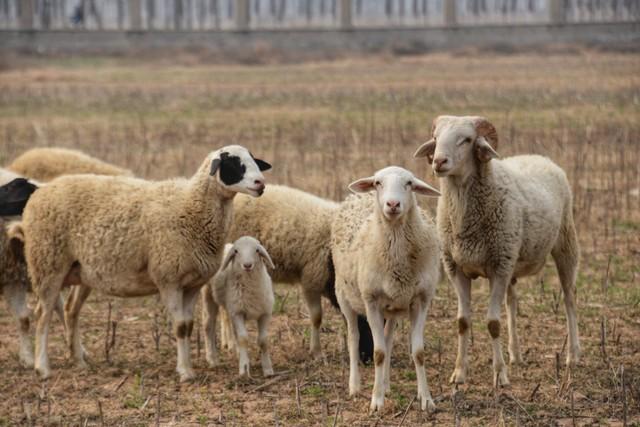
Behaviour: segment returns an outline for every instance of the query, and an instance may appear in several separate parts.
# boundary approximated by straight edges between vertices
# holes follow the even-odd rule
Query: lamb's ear
[[[412,181],[412,190],[416,193],[421,195],[433,197],[437,197],[442,194],[438,190],[426,183],[414,177]]]
[[[271,169],[272,167],[272,165],[265,161],[260,159],[254,158],[254,160],[258,167],[260,171],[266,171]]]
[[[428,164],[433,164],[433,159],[436,146],[436,141],[434,137],[432,139],[424,143],[418,148],[414,154],[415,158],[427,157]]]
[[[354,193],[362,193],[371,191],[375,188],[374,184],[375,180],[374,177],[366,177],[368,178],[363,178],[353,182],[349,184],[348,189]]]
[[[236,254],[235,250],[232,246],[227,252],[224,259],[221,267],[220,270],[225,270],[227,267],[233,260]]]
[[[216,174],[216,173],[220,167],[222,162],[220,158],[214,158],[211,163],[210,175],[212,176]]]
[[[270,256],[266,250],[262,245],[258,245],[257,249],[259,254],[267,264],[272,270],[276,268]]]
[[[492,159],[496,158],[500,158],[500,156],[483,136],[479,136],[475,142],[476,155],[479,161],[484,163],[488,162]]]

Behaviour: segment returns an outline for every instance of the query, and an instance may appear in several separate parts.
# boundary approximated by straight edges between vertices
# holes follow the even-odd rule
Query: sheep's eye
[[[374,184],[376,186],[380,186],[381,185],[380,181],[375,181]]]
[[[259,253],[259,251],[260,250],[256,249],[256,253]]]
[[[234,254],[238,254],[238,250],[236,249],[234,249]]]
[[[408,186],[412,186],[412,181],[407,181],[406,185]]]

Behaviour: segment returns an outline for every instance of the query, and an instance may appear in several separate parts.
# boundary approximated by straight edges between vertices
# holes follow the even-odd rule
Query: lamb
[[[580,352],[575,297],[575,280],[579,257],[579,249],[572,212],[572,194],[565,172],[548,158],[536,155],[523,155],[498,160],[496,128],[484,117],[472,117],[440,116],[433,121],[432,138],[415,152],[415,157],[427,157],[441,183],[442,195],[438,203],[437,226],[443,246],[443,259],[446,271],[458,294],[458,354],[451,382],[461,384],[466,381],[468,366],[468,341],[471,322],[471,281],[480,276],[488,278],[490,283],[490,298],[487,316],[487,326],[492,339],[494,384],[506,386],[509,382],[500,344],[500,325],[501,303],[506,297],[510,363],[520,363],[521,358],[516,327],[516,295],[514,286],[518,278],[535,274],[543,268],[547,256],[550,252],[556,265],[564,295],[569,341],[566,363],[572,365],[578,361]]]
[[[110,295],[125,297],[143,296],[158,293],[172,317],[177,341],[177,371],[182,382],[193,378],[189,349],[189,340],[193,325],[193,307],[199,290],[213,275],[220,265],[224,240],[232,215],[232,201],[236,193],[241,192],[257,197],[263,193],[265,186],[262,171],[270,169],[269,164],[252,156],[243,146],[231,145],[210,153],[192,178],[154,182],[128,177],[113,177],[93,175],[72,175],[58,178],[33,194],[24,211],[22,225],[25,242],[25,255],[34,290],[38,295],[42,309],[36,328],[36,371],[45,379],[51,374],[47,353],[48,327],[55,300],[64,286],[74,285],[101,290]],[[76,361],[83,366],[83,353],[77,335],[72,344]]]
[[[422,410],[434,410],[435,406],[427,383],[424,364],[423,336],[428,307],[434,295],[440,274],[439,259],[439,246],[434,223],[417,205],[415,194],[437,197],[440,193],[405,169],[391,166],[376,172],[374,176],[357,180],[348,186],[354,193],[375,192],[375,194],[350,196],[342,204],[332,223],[331,245],[336,274],[336,294],[341,310],[347,320],[350,365],[349,392],[353,397],[360,389],[357,353],[358,331],[356,327],[356,313],[365,314],[373,335],[374,347],[375,378],[370,407],[371,411],[382,410],[385,392],[390,389],[390,362],[396,318],[408,314],[411,324],[410,331],[411,353],[416,369],[418,392]]]
[[[264,376],[273,376],[273,369],[268,350],[268,329],[274,301],[272,283],[266,267],[274,269],[275,267],[268,253],[258,240],[248,236],[244,236],[225,246],[224,260],[220,269],[207,285],[202,288],[203,312],[203,322],[206,331],[205,338],[206,359],[211,366],[217,365],[217,350],[215,340],[216,321],[219,308],[226,312],[233,325],[231,329],[237,345],[239,360],[239,375],[249,377],[249,359],[247,351],[247,333],[245,320],[256,320],[258,325],[258,342],[261,352],[261,363]]]
[[[78,174],[91,174],[115,176],[133,176],[132,171],[115,166],[76,150],[60,148],[47,148],[36,148],[26,151],[15,159],[7,168],[12,171],[20,175],[41,181],[46,182],[63,175]]]
[[[234,201],[234,222],[231,227],[227,241],[233,241],[245,235],[253,236],[259,240],[271,256],[276,266],[272,273],[273,281],[280,283],[300,284],[303,296],[309,310],[312,325],[310,344],[310,353],[316,357],[321,354],[320,331],[322,320],[321,295],[325,296],[337,307],[334,282],[335,278],[330,248],[330,237],[331,221],[338,208],[338,204],[297,189],[279,185],[269,185],[264,195],[257,200],[240,194]],[[370,332],[366,321],[360,315],[359,320],[361,341],[360,348],[363,361],[370,360],[373,351]],[[222,343],[232,347],[233,343],[226,340],[224,329],[225,323],[223,314],[221,323],[223,327]]]

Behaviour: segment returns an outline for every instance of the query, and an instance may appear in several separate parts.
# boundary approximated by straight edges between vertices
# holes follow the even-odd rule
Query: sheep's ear
[[[254,160],[258,167],[260,171],[266,171],[271,169],[272,167],[272,165],[265,161],[260,159],[254,158]]]
[[[484,163],[488,162],[492,159],[496,158],[500,158],[500,156],[483,136],[479,136],[476,140],[475,145],[476,155],[479,161]]]
[[[227,252],[224,259],[221,267],[220,270],[225,270],[228,266],[233,260],[236,253],[232,246]]]
[[[422,181],[416,178],[412,179],[412,190],[416,193],[421,195],[433,197],[437,197],[442,194],[437,189]]]
[[[422,144],[417,150],[414,154],[415,158],[427,157],[428,163],[432,165],[436,144],[435,138],[432,139]]]
[[[210,174],[211,176],[215,175],[218,170],[220,167],[222,162],[220,158],[214,158],[211,164]]]
[[[366,177],[368,178],[363,178],[353,182],[349,184],[348,189],[354,193],[362,193],[371,191],[375,188],[374,183],[375,180],[374,177]]]
[[[276,268],[270,256],[266,250],[262,245],[258,245],[257,249],[259,254],[267,264],[272,270]]]

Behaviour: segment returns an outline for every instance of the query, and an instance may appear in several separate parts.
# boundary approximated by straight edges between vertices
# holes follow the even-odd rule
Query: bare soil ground
[[[489,341],[484,322],[488,289],[481,280],[474,287],[474,323],[470,383],[455,390],[448,384],[456,353],[455,294],[447,283],[440,284],[426,327],[428,379],[439,410],[433,414],[420,414],[415,403],[415,372],[408,353],[406,322],[402,325],[392,361],[392,388],[383,414],[367,414],[374,368],[363,367],[363,395],[348,399],[343,325],[340,314],[326,303],[322,340],[325,357],[313,361],[307,354],[309,334],[308,314],[295,287],[276,286],[277,299],[271,335],[276,378],[266,379],[261,376],[256,345],[252,347],[253,378],[238,379],[235,355],[224,353],[221,367],[206,367],[200,327],[196,327],[192,348],[198,379],[181,385],[174,374],[175,350],[167,321],[157,297],[119,300],[93,293],[80,318],[91,368],[77,372],[67,360],[60,321],[54,321],[50,346],[54,378],[44,382],[18,364],[16,327],[5,309],[0,312],[0,425],[390,425],[624,425],[640,425],[640,87],[640,56],[577,50],[574,54],[436,55],[400,59],[380,57],[347,61],[258,66],[214,65],[179,61],[148,62],[109,58],[30,59],[7,65],[0,74],[0,163],[5,164],[28,147],[50,145],[73,147],[134,170],[138,175],[153,179],[192,174],[208,151],[229,143],[242,143],[275,165],[270,181],[292,185],[338,200],[345,196],[347,183],[389,164],[403,165],[437,185],[425,162],[410,158],[418,144],[428,138],[432,120],[438,113],[487,115],[500,132],[500,154],[537,153],[548,155],[566,170],[575,192],[575,212],[583,253],[577,286],[583,361],[570,373],[564,368],[566,319],[554,265],[550,262],[540,275],[518,283],[520,298],[518,325],[526,364],[510,368],[511,387],[494,391],[492,386]],[[115,321],[115,342],[107,357],[105,348]]]

